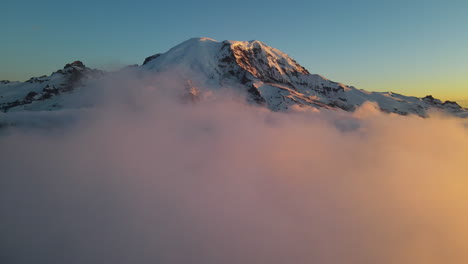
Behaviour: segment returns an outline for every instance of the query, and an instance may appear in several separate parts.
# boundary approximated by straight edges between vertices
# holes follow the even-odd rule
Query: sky
[[[424,96],[430,94],[445,100],[457,100],[468,106],[468,1],[407,0],[381,1],[377,0],[283,1],[153,1],[57,1],[7,0],[1,2],[0,31],[2,38],[0,45],[0,80],[26,80],[33,76],[47,75],[75,60],[80,60],[90,67],[109,70],[130,64],[141,64],[146,56],[167,51],[172,47],[192,37],[208,37],[218,40],[258,40],[287,53],[311,72],[320,74],[329,79],[373,91],[391,91],[407,95]]]

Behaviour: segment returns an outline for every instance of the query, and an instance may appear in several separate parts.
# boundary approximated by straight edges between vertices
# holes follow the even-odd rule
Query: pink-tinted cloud
[[[168,80],[157,79],[144,82],[130,80],[107,84],[110,92],[108,106],[83,115],[79,122],[52,131],[10,130],[0,137],[0,204],[1,256],[8,263],[352,263],[391,263],[460,264],[468,262],[468,193],[465,189],[468,185],[468,131],[461,120],[438,116],[426,119],[383,114],[373,110],[372,104],[367,104],[353,114],[334,112],[312,112],[273,113],[260,108],[247,105],[232,95],[215,94],[198,104],[180,104],[175,89],[181,85]]]

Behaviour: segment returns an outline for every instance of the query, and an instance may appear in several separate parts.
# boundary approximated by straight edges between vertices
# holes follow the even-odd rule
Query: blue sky
[[[430,94],[447,99],[468,99],[468,1],[437,1],[433,0],[421,1],[372,1],[368,0],[348,1],[176,1],[169,2],[163,1],[35,1],[7,0],[2,2],[0,21],[0,79],[24,80],[32,76],[49,74],[71,61],[81,60],[88,66],[107,69],[115,68],[123,65],[141,63],[144,58],[155,53],[163,52],[188,38],[202,36],[222,40],[260,40],[287,53],[312,72],[320,74],[330,79],[370,90],[384,91],[388,90],[419,96]]]

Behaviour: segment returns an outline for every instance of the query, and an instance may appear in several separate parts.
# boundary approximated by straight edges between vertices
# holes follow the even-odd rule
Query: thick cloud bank
[[[232,95],[216,95],[197,104],[181,104],[174,93],[159,91],[157,85],[118,82],[123,88],[137,86],[130,94],[116,92],[105,107],[73,115],[77,121],[52,129],[8,129],[0,135],[0,262],[5,264],[28,263],[100,263],[245,263],[330,263],[429,264],[468,263],[468,130],[461,120],[437,116],[426,119],[377,113],[372,104],[366,104],[353,114],[333,112],[293,111],[289,113],[275,113],[245,104]]]

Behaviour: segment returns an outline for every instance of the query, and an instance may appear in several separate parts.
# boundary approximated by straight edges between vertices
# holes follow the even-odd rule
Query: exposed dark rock
[[[144,65],[157,58],[162,54],[160,54],[159,53],[148,57],[144,60],[143,65]]]
[[[435,99],[432,95],[428,95],[423,98],[425,100],[434,101]]]
[[[426,97],[422,98],[422,100],[429,104],[436,106],[441,106],[442,104],[442,102],[438,99],[435,98],[431,95],[427,95]]]
[[[235,58],[232,56],[227,56],[223,58],[219,61],[226,63],[231,63],[235,61]]]
[[[43,89],[43,93],[53,94],[57,94],[59,93],[59,89],[57,88],[54,87],[56,86],[52,86],[46,85],[45,89],[44,87]]]
[[[70,77],[69,75],[68,80],[65,86],[59,90],[65,92],[73,90],[76,85],[77,87],[80,83],[81,78],[84,76],[83,72],[80,71],[76,69],[72,69],[70,72]]]
[[[0,105],[0,110],[4,112],[6,112],[11,108],[21,105],[25,104],[19,101],[20,100],[15,100],[15,101]]]
[[[132,65],[128,65],[124,67],[122,68],[124,69],[131,69],[139,67],[139,65],[137,64],[130,64]]]
[[[80,61],[74,61],[74,62],[67,64],[64,66],[64,69],[72,67],[86,68],[86,66]]]
[[[44,93],[41,98],[43,100],[49,99],[53,97],[55,94],[49,93]]]
[[[250,82],[252,82],[250,81],[252,80],[247,77],[247,73],[245,73],[242,78],[241,81],[241,83],[245,85],[246,84]]]
[[[46,81],[47,81],[47,79],[43,79],[47,76],[44,76],[40,77],[33,77],[26,81],[26,83],[42,83]]]
[[[445,101],[442,105],[449,107],[456,108],[462,108],[457,102],[453,101],[447,101],[449,100]]]
[[[247,91],[250,96],[251,99],[256,103],[261,105],[266,103],[265,99],[261,96],[260,92],[253,86],[249,88],[248,91]]]
[[[25,100],[31,100],[39,93],[37,93],[33,91],[30,92],[26,95]]]
[[[231,45],[229,42],[225,41],[224,41],[222,46],[221,49],[222,50],[226,48],[226,47],[230,47]]]

